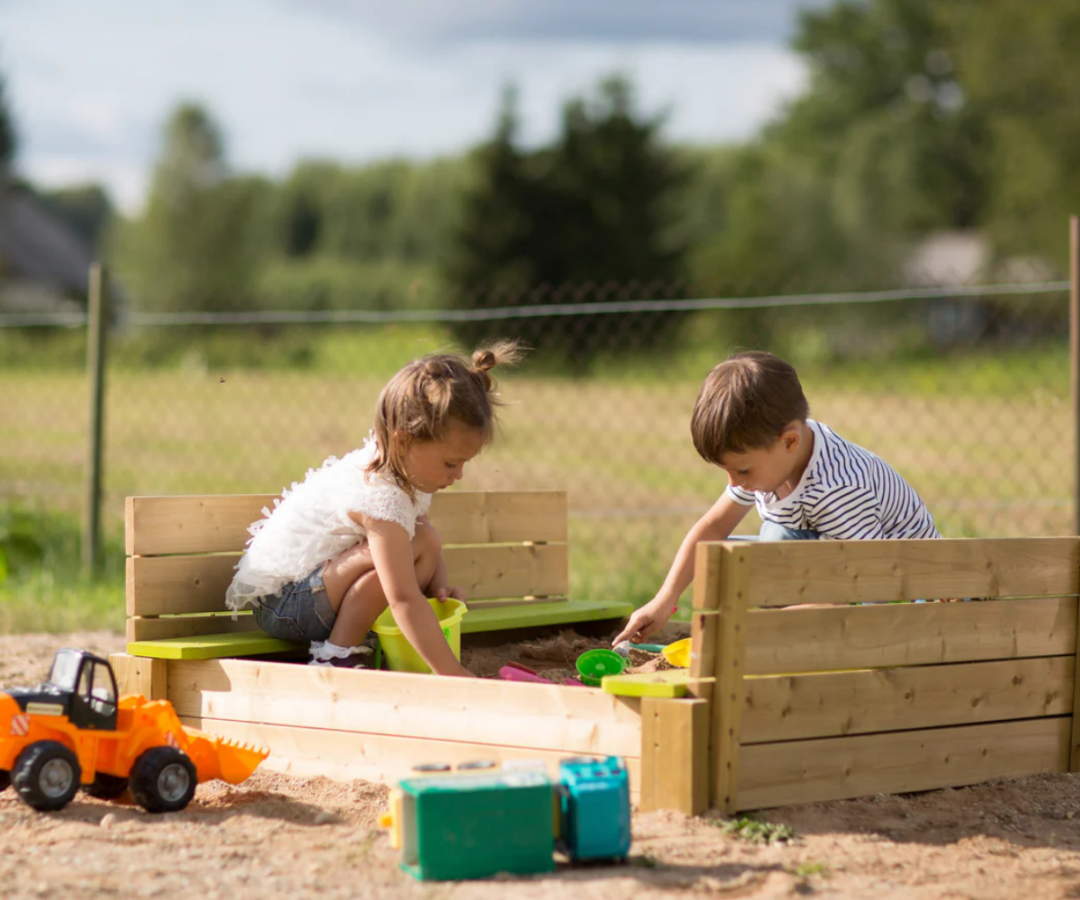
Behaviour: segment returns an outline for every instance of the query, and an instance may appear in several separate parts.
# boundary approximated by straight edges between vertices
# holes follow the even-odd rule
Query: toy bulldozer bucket
[[[231,784],[241,783],[251,775],[260,762],[270,754],[266,748],[256,748],[227,739],[206,734],[197,730],[185,727],[189,743],[188,753],[196,766],[199,783],[217,778]]]

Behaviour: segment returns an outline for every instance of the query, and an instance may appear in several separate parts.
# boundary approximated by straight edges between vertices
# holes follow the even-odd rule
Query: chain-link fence
[[[485,334],[525,335],[537,348],[518,370],[498,373],[507,405],[496,443],[469,466],[460,489],[565,489],[570,497],[573,589],[576,595],[651,597],[687,528],[725,489],[725,474],[696,457],[689,435],[690,413],[701,381],[710,367],[735,349],[769,348],[797,366],[815,417],[892,463],[919,490],[946,537],[1062,534],[1072,530],[1073,423],[1069,393],[1068,290],[1060,281],[897,290],[862,294],[646,300],[620,299],[618,292],[587,286],[536,306],[490,301],[472,311],[422,312],[119,316],[109,340],[105,411],[103,522],[112,535],[119,533],[125,495],[277,491],[329,457],[356,447],[369,428],[376,395],[389,376],[415,355],[448,348],[467,350]],[[76,511],[83,500],[88,438],[88,380],[83,364],[85,326],[77,316],[65,327],[34,327],[10,317],[0,332],[0,498]]]

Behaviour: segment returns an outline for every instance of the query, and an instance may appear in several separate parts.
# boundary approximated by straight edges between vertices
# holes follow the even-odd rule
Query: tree
[[[7,95],[6,80],[0,76],[0,173],[8,173],[17,151],[18,142],[14,119],[10,109]]]
[[[1015,4],[1002,0],[953,0],[942,14],[956,47],[957,69],[970,102],[987,111],[991,200],[987,221],[989,232],[999,254],[1034,254],[1066,265],[1065,223],[1069,214],[1080,212],[1080,187],[1075,174],[1080,168],[1080,104],[1075,87],[1080,79],[1080,57],[1075,53],[1080,39],[1080,8],[1071,0],[1043,0],[1036,4]]]
[[[630,83],[619,76],[604,80],[592,96],[571,100],[563,110],[561,133],[553,145],[525,154],[515,144],[517,121],[513,90],[505,93],[493,139],[477,152],[478,181],[465,200],[464,214],[447,271],[459,305],[529,305],[560,301],[592,302],[607,299],[649,299],[667,290],[682,272],[685,248],[667,228],[673,212],[674,195],[685,185],[687,174],[672,151],[660,143],[661,117],[646,119],[638,116]],[[610,333],[611,318],[585,315],[566,318],[531,317],[513,322],[516,332],[533,344],[562,354],[573,368],[582,369],[604,348],[659,345],[674,329],[678,316],[651,314],[619,318],[620,333]],[[457,333],[469,341],[508,329],[507,322],[461,324]],[[580,289],[591,283],[596,289],[611,284],[616,291]]]
[[[162,152],[153,174],[146,213],[128,228],[118,250],[121,267],[141,308],[164,311],[199,310],[234,310],[254,305],[253,286],[255,273],[266,238],[254,228],[262,217],[256,215],[266,191],[259,180],[230,178],[220,130],[207,111],[194,104],[183,104],[172,113],[164,129]]]

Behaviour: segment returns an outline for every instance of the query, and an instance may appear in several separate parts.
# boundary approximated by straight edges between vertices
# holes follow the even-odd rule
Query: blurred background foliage
[[[99,247],[121,277],[131,304],[143,311],[286,309],[471,308],[500,289],[550,288],[539,302],[561,299],[556,288],[568,282],[638,282],[635,298],[653,297],[652,282],[683,282],[686,296],[778,294],[793,284],[837,290],[902,283],[913,246],[931,233],[971,230],[986,242],[986,277],[1000,276],[1018,256],[1060,273],[1066,263],[1063,221],[1080,206],[1080,106],[1075,87],[1080,81],[1080,7],[1069,0],[1042,0],[1035,6],[1000,0],[842,0],[828,7],[801,12],[793,44],[810,69],[809,87],[750,142],[725,146],[677,146],[663,139],[664,115],[641,112],[632,82],[616,74],[564,104],[558,136],[547,146],[523,146],[518,137],[515,91],[509,85],[488,141],[459,157],[420,161],[394,159],[359,165],[308,159],[279,180],[232,171],[220,124],[209,109],[185,103],[167,117],[146,211],[129,220],[116,214],[98,185],[45,193],[46,199]],[[9,159],[17,146],[16,127],[7,113],[0,115],[0,159]],[[578,364],[593,352],[585,345],[564,348]],[[670,339],[667,327],[656,329],[656,343]],[[472,340],[478,329],[462,327],[458,334]]]

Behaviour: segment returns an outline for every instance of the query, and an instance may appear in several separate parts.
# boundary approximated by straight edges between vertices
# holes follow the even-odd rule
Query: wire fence
[[[531,303],[534,292],[464,310],[116,314],[109,342],[105,395],[103,519],[107,533],[119,534],[124,496],[137,494],[274,493],[332,455],[348,453],[368,433],[377,392],[395,370],[421,353],[450,348],[465,350],[489,335],[524,336],[537,348],[519,369],[499,374],[506,406],[496,443],[469,466],[460,489],[560,489],[570,497],[573,589],[577,595],[651,597],[686,530],[726,487],[725,474],[697,458],[689,437],[690,413],[701,381],[711,366],[736,349],[768,348],[797,366],[815,418],[892,463],[921,494],[946,537],[1064,534],[1073,530],[1073,432],[1070,387],[1068,282],[950,285],[856,293],[626,300],[595,287],[581,286],[563,302]],[[85,316],[0,316],[0,500],[77,511],[82,503],[88,450],[88,379],[84,368]],[[755,530],[753,516],[739,530]]]

